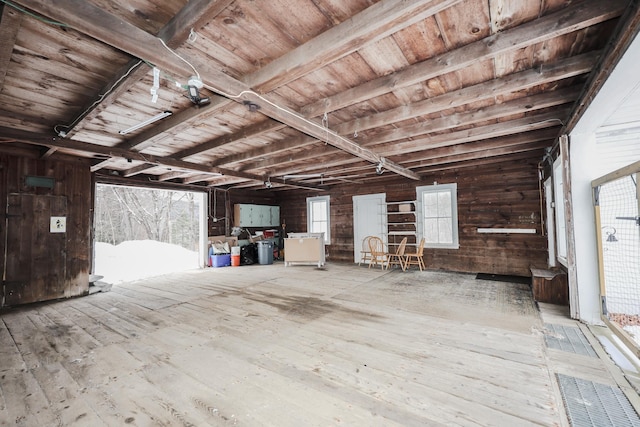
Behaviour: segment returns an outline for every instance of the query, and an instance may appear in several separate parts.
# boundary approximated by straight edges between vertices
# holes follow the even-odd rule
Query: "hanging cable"
[[[40,21],[51,25],[58,26],[66,28],[69,28],[69,25],[57,21],[53,21],[40,16],[33,13],[7,0],[0,0],[3,3],[19,11]]]
[[[159,39],[160,41],[165,48],[171,53],[185,63],[191,67],[198,79],[200,79],[200,76],[198,72],[194,66],[188,61],[177,53],[172,49],[166,45],[166,43],[160,37]]]
[[[67,136],[65,131],[59,131],[58,128],[62,127],[68,130],[72,128],[93,108],[98,104],[109,94],[117,87],[120,82],[131,74],[131,72],[144,61],[140,60],[130,67],[126,73],[122,76],[104,93],[99,95],[98,99],[95,101],[80,114],[76,118],[72,123],[68,125],[58,124],[53,127],[54,131],[58,136],[63,137]],[[6,0],[0,0],[1,2]]]

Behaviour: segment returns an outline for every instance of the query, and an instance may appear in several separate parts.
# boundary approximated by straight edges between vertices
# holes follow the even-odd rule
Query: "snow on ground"
[[[199,268],[198,261],[198,252],[188,250],[176,245],[148,240],[127,241],[115,246],[108,243],[95,242],[95,269],[94,274],[104,276],[101,281],[112,284],[145,278],[173,272]]]

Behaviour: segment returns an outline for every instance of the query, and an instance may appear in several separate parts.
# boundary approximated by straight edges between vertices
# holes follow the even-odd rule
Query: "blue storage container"
[[[221,267],[230,266],[231,264],[231,255],[229,254],[220,254],[218,255],[212,255],[210,256],[211,262],[211,266],[214,267]]]

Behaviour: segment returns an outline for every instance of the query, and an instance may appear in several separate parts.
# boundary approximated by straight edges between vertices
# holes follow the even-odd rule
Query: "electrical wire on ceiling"
[[[119,85],[120,82],[131,74],[131,72],[143,62],[142,59],[131,66],[126,73],[122,76],[104,93],[99,95],[97,100],[95,101],[83,111],[76,118],[72,123],[68,125],[58,124],[54,126],[54,132],[60,137],[64,138],[67,132],[59,130],[60,127],[67,129],[67,130],[73,128],[85,115],[87,113],[98,104]],[[6,0],[0,0],[1,2]]]
[[[328,117],[326,111],[323,117],[323,122],[319,124],[297,113],[282,107],[267,99],[260,94],[252,90],[245,90],[235,95],[226,92],[222,90],[203,83],[203,86],[212,91],[230,99],[239,99],[244,95],[249,94],[257,97],[262,101],[281,111],[307,123],[320,130],[326,132],[326,140],[325,144],[329,144],[329,135],[351,146],[356,150],[360,150],[363,148],[360,145],[346,138],[331,130],[328,126]],[[200,75],[195,67],[188,61],[172,49],[165,44],[164,40],[159,39],[163,46],[170,52],[191,67],[198,79],[202,82]],[[374,154],[378,163],[384,163],[384,158]]]
[[[277,109],[318,129],[327,133],[327,142],[329,134],[330,135],[343,142],[352,146],[356,150],[362,150],[362,147],[358,144],[350,140],[327,128],[292,111],[282,107],[267,99],[260,94],[252,90],[244,90],[236,95],[230,94],[222,90],[206,84],[204,86],[208,89],[225,97],[231,99],[238,99],[247,94],[256,96],[261,100]],[[382,161],[382,157],[374,154],[377,162]]]
[[[67,28],[70,26],[61,22],[50,20],[41,16],[35,14],[7,0],[0,0],[3,3],[19,11],[40,21],[52,25]]]
[[[244,95],[249,94],[257,97],[262,101],[281,111],[294,117],[318,129],[326,132],[326,143],[328,144],[330,135],[357,150],[363,148],[357,144],[329,129],[328,126],[324,126],[308,119],[307,118],[278,105],[252,90],[245,90],[235,95],[226,92],[220,89],[205,85],[209,90],[231,99],[239,99]],[[103,94],[90,106],[82,112],[72,124],[68,125],[59,124],[54,127],[54,131],[61,137],[66,136],[66,132],[57,129],[61,127],[68,129],[72,128],[83,116],[83,115],[97,104],[101,102],[104,97],[109,94],[118,83],[130,74],[130,72],[141,62],[138,62],[129,69],[127,73],[120,78],[108,91]],[[60,22],[49,20],[34,14],[23,8],[7,0],[0,0],[3,3],[42,22],[63,27],[69,27],[68,25]],[[158,38],[163,46],[171,53],[185,63],[194,71],[196,77],[201,81],[200,75],[197,69],[187,60],[172,49],[160,38]],[[156,67],[147,61],[142,60],[152,67]],[[377,161],[383,161],[376,154]],[[174,80],[177,86],[181,86],[178,82]]]
[[[195,67],[187,60],[181,56],[176,52],[174,50],[167,46],[164,40],[160,38],[158,38],[163,46],[171,53],[178,58],[188,65],[189,65],[196,75],[198,79],[200,79],[200,75]]]

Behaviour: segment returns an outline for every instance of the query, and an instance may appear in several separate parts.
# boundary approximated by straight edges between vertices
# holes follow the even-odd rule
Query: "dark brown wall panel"
[[[385,192],[387,201],[415,200],[416,196],[415,187],[422,185],[431,185],[435,181],[441,184],[458,183],[459,250],[425,249],[425,261],[429,269],[476,273],[507,274],[530,276],[530,266],[546,266],[546,237],[541,234],[540,207],[537,166],[536,162],[520,160],[494,164],[489,167],[476,167],[424,175],[422,182],[416,182],[385,175],[378,184],[338,186],[326,193],[291,191],[279,192],[282,221],[286,221],[287,232],[306,231],[306,197],[324,195],[331,195],[331,222],[332,244],[328,247],[329,261],[353,262],[353,213],[352,196]],[[536,230],[536,234],[482,234],[477,232],[477,228],[532,228]]]
[[[89,286],[90,260],[91,249],[90,230],[92,214],[92,189],[91,176],[88,163],[80,160],[67,162],[48,159],[43,160],[33,156],[21,157],[0,153],[0,199],[2,203],[3,220],[0,247],[5,266],[6,276],[2,289],[2,306],[14,305],[86,294]],[[53,178],[55,183],[53,188],[27,186],[24,181],[27,175]],[[49,233],[50,216],[66,216],[66,233]]]

